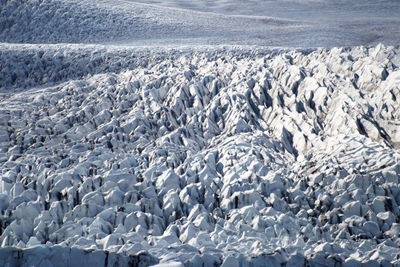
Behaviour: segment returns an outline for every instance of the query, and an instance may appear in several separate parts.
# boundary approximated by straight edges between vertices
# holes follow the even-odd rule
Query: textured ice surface
[[[159,49],[151,52],[146,48],[75,45],[3,45],[1,46],[0,171],[1,249],[3,264],[29,264],[31,255],[39,255],[48,266],[60,264],[53,255],[70,261],[77,252],[90,265],[120,265],[139,259],[142,264],[209,265],[302,265],[307,262],[312,265],[399,264],[400,200],[399,108],[400,88],[399,48],[382,46],[289,51],[239,48]]]
[[[13,248],[13,247],[0,248],[0,262],[1,266],[9,267],[18,266],[24,267],[33,266],[92,266],[146,266],[158,264],[158,260],[144,252],[140,253],[137,255],[126,256],[121,254],[111,253],[107,251],[91,250],[81,250],[76,248],[72,248],[56,246],[51,247],[41,246],[34,246],[34,247],[26,249]]]
[[[140,4],[135,1],[124,0],[2,0],[0,12],[0,41],[14,43],[119,43],[141,45],[169,45],[175,46],[183,44],[226,44],[255,45],[287,47],[326,47],[356,45],[374,45],[380,42],[390,45],[398,45],[400,40],[400,2],[396,0],[284,0],[217,0],[213,1],[203,0],[190,1],[186,0],[142,0]]]
[[[0,0],[0,154],[0,266],[183,266],[357,266],[400,266],[400,161],[400,56],[399,44],[400,2],[384,0],[331,1],[325,0],[228,1],[144,0],[139,3],[127,0]]]

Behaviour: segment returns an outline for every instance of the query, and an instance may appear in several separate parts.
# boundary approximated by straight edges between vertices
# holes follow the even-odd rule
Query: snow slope
[[[400,164],[399,104],[400,90],[399,49],[380,45],[372,48],[361,47],[290,51],[236,48],[185,50],[167,49],[149,54],[146,49],[102,46],[2,45],[2,61],[17,64],[20,53],[42,58],[29,61],[26,73],[35,73],[35,78],[27,78],[22,70],[11,79],[4,73],[2,99],[0,103],[1,141],[1,245],[20,248],[57,249],[56,244],[65,248],[98,250],[130,256],[146,251],[155,262],[176,262],[197,266],[202,264],[253,265],[309,264],[324,265],[364,263],[373,264],[399,264],[400,196],[399,184]],[[53,76],[60,65],[72,66],[58,77]],[[49,256],[45,260],[57,265],[56,259]],[[73,66],[88,66],[86,72]],[[129,66],[122,66],[121,58],[125,59]],[[61,254],[68,258],[70,249]],[[12,92],[14,85],[20,92]]]
[[[319,266],[400,265],[400,152],[400,50],[399,46],[400,2],[383,0],[373,1],[284,0],[268,1],[217,1],[155,0],[138,2],[126,0],[0,0],[0,266],[75,266],[78,262],[87,266],[183,266]]]

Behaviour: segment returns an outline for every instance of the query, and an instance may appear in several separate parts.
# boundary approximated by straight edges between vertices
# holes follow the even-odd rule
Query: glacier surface
[[[304,264],[329,265],[362,262],[372,264],[399,264],[400,153],[399,110],[400,86],[399,49],[385,46],[283,51],[276,50],[233,48],[186,50],[163,50],[151,53],[145,48],[139,49],[105,46],[3,45],[1,62],[17,72],[3,72],[0,108],[1,140],[0,166],[2,171],[0,205],[2,217],[0,243],[2,247],[28,248],[27,254],[39,246],[48,252],[46,260],[56,265],[52,250],[61,250],[66,259],[72,252],[69,248],[131,256],[146,252],[148,261],[179,262],[189,265]],[[18,71],[21,61],[29,62]]]
[[[227,1],[146,0],[141,3],[127,0],[23,0],[0,0],[0,266],[322,266],[400,266],[400,94],[399,1],[329,1],[325,0]]]

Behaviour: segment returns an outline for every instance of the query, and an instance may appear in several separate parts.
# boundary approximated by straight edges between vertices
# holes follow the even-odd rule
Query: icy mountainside
[[[73,255],[99,253],[96,264],[86,256],[81,259],[96,266],[141,262],[141,264],[180,262],[188,266],[212,265],[236,266],[240,265],[301,266],[306,262],[312,265],[400,264],[400,189],[399,185],[400,165],[400,49],[386,46],[324,49],[309,51],[269,51],[241,48],[170,50],[166,49],[148,53],[147,49],[74,45],[3,45],[1,49],[0,148],[0,171],[1,250],[0,265],[44,263],[58,266],[73,259]]]
[[[246,1],[230,0],[205,1],[173,0],[166,1],[150,0],[142,0],[143,3],[127,0],[0,0],[0,42],[19,43],[102,43],[140,45],[169,45],[175,47],[182,44],[193,45],[218,44],[254,45],[303,48],[360,45],[375,45],[382,42],[388,45],[398,45],[400,41],[400,0],[349,0],[333,1],[259,0]]]

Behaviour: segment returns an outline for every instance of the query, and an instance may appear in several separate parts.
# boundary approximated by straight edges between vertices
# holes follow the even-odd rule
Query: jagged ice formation
[[[180,263],[190,266],[217,264],[227,266],[250,265],[309,265],[400,264],[400,190],[399,185],[400,159],[400,63],[399,48],[383,46],[303,50],[269,50],[222,47],[218,49],[160,50],[150,53],[148,49],[83,45],[2,45],[0,57],[0,88],[0,209],[1,213],[0,242],[0,265],[37,263],[60,264],[54,255],[61,255],[70,262],[78,253],[99,253],[96,260],[86,256],[87,264],[128,264]]]

